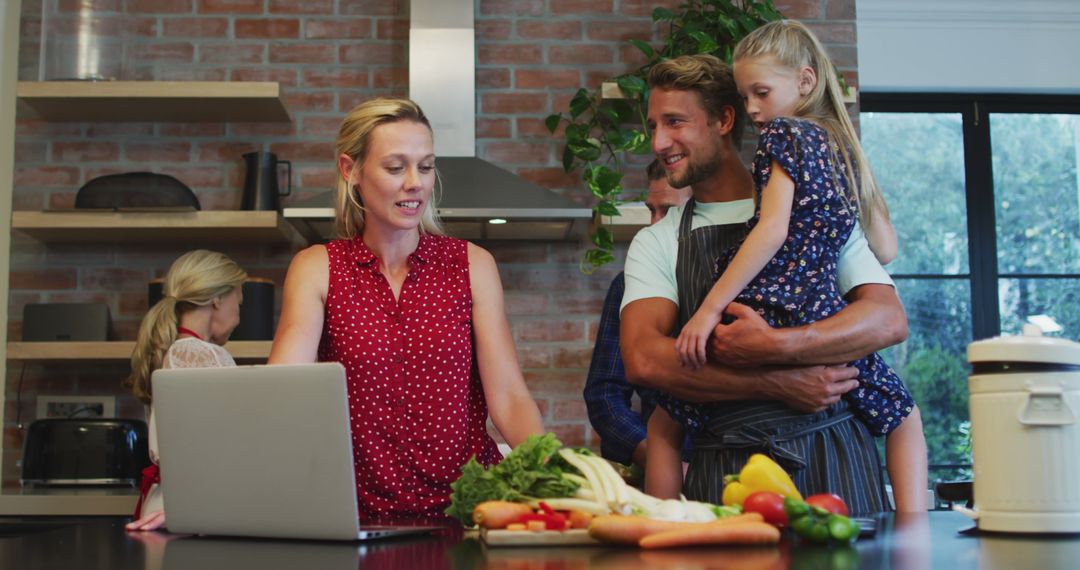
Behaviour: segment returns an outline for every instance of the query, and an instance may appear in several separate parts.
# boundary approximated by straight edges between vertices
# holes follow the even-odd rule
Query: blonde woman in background
[[[242,285],[248,275],[233,260],[221,253],[205,250],[195,250],[182,255],[171,266],[165,278],[162,298],[149,311],[142,321],[131,361],[131,374],[124,382],[147,407],[149,430],[149,448],[152,465],[144,471],[142,490],[133,521],[125,527],[129,530],[153,530],[165,526],[162,494],[157,469],[159,463],[150,378],[155,370],[163,368],[200,368],[237,366],[234,359],[223,347],[239,322],[239,308],[242,301]]]
[[[285,282],[281,317],[270,357],[270,364],[337,361],[346,369],[358,500],[362,518],[440,516],[449,502],[450,484],[460,476],[462,466],[473,455],[486,466],[502,459],[485,426],[489,411],[494,425],[512,446],[543,430],[540,414],[523,380],[504,307],[501,281],[491,254],[472,243],[444,236],[435,214],[436,162],[430,123],[419,107],[408,99],[372,98],[351,110],[341,125],[336,147],[339,182],[336,218],[339,239],[301,251],[292,261]]]

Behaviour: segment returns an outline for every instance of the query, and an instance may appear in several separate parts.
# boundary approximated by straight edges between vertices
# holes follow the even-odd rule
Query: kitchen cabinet
[[[230,122],[290,122],[290,116],[280,85],[275,82],[152,81],[121,81],[87,82],[55,81],[51,82],[18,82],[17,97],[43,120],[57,121]]]

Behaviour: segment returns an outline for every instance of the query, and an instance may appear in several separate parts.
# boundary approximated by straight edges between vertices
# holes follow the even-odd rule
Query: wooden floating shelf
[[[41,241],[49,243],[115,243],[124,242],[139,243],[152,242],[156,243],[198,241],[221,243],[302,243],[303,239],[296,230],[275,211],[196,211],[174,212],[108,212],[71,210],[67,211],[16,211],[12,213],[12,228]]]
[[[153,81],[112,81],[94,82],[72,81],[52,81],[48,82],[18,82],[17,96],[46,121],[61,121],[234,122],[287,122],[291,120],[280,85],[276,82]]]
[[[77,362],[84,361],[129,361],[135,346],[135,341],[116,341],[82,342],[74,341],[70,342],[7,342],[7,356],[8,360],[29,361]],[[231,341],[224,346],[236,360],[264,360],[268,358],[273,341]]]

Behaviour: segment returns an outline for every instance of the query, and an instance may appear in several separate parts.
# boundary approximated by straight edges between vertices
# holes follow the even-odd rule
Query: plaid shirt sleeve
[[[646,436],[646,424],[641,415],[631,409],[631,400],[635,389],[627,381],[619,345],[619,330],[620,324],[619,309],[624,290],[624,275],[620,272],[612,282],[605,300],[586,384],[584,390],[584,396],[591,424],[601,439],[601,454],[605,458],[625,464],[631,464],[634,449]]]

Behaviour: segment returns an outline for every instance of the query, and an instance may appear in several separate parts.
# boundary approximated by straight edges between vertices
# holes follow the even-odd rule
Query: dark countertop
[[[876,537],[860,540],[852,547],[834,548],[793,544],[787,538],[776,548],[702,548],[656,551],[612,547],[488,548],[475,539],[463,538],[461,529],[440,531],[436,536],[357,543],[190,537],[157,533],[127,534],[123,529],[124,518],[37,519],[38,528],[32,533],[17,535],[0,533],[0,569],[85,569],[146,570],[307,568],[325,570],[387,569],[516,570],[609,570],[738,568],[743,569],[824,569],[847,570],[862,568],[887,570],[1042,569],[1073,568],[1080,566],[1080,536],[1050,536],[960,535],[956,531],[973,526],[967,518],[952,512],[933,512],[926,515],[885,517]]]

